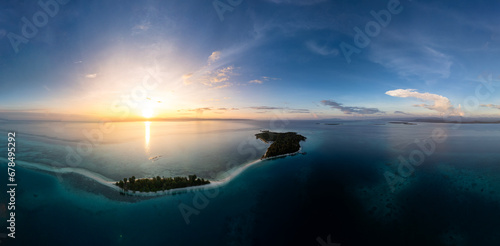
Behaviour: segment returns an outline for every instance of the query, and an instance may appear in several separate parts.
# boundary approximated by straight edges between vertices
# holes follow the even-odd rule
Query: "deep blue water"
[[[268,122],[209,123],[217,125],[209,127],[203,124],[178,144],[190,147],[187,143],[197,136],[202,141],[209,141],[208,132],[223,132],[216,141],[212,139],[209,145],[193,144],[197,148],[179,152],[190,157],[171,156],[156,165],[133,156],[141,155],[148,160],[143,136],[128,135],[123,142],[118,135],[105,142],[79,166],[99,173],[111,179],[134,172],[149,175],[164,168],[175,174],[187,174],[201,170],[200,175],[209,178],[224,178],[237,166],[260,156],[263,151],[260,145],[241,144],[260,129],[295,131],[307,137],[307,141],[301,144],[304,154],[260,162],[250,167],[222,187],[209,190],[185,193],[132,202],[114,200],[105,196],[106,188],[78,175],[59,175],[17,167],[16,240],[0,238],[9,245],[210,245],[319,245],[330,236],[331,242],[343,245],[498,245],[500,226],[500,156],[499,149],[500,125],[460,125],[420,123],[416,125],[375,125],[371,122],[348,122],[341,125],[326,125],[308,121],[291,121],[283,125],[272,125]],[[42,137],[52,135],[30,126],[2,125],[2,136],[7,128],[18,130],[19,156],[29,162],[36,162],[37,158],[47,157],[39,163],[49,163],[65,155],[61,147],[72,140],[78,140],[78,131],[56,135],[50,139]],[[397,174],[399,155],[408,160],[411,152],[419,149],[414,140],[431,141],[435,128],[445,133],[447,139],[435,145],[435,151],[425,157],[422,163],[414,168],[411,176],[401,179],[393,192],[384,175],[388,172]],[[171,132],[165,131],[158,140],[151,136],[150,146],[160,153],[176,154],[155,145],[174,146],[169,141]],[[123,160],[137,158],[138,165],[127,164],[124,171],[112,159]],[[4,195],[2,196],[1,219],[6,225],[7,213]],[[187,222],[180,211],[180,207],[192,212]],[[169,165],[180,160],[195,163]],[[143,125],[138,125],[138,132],[144,133]],[[177,122],[177,128],[190,123]],[[102,161],[98,166],[86,163]],[[6,170],[6,163],[2,160],[1,168]],[[185,136],[193,126],[186,127]],[[45,150],[35,153],[39,147]],[[120,153],[122,147],[128,150]],[[218,169],[211,173],[210,168]]]

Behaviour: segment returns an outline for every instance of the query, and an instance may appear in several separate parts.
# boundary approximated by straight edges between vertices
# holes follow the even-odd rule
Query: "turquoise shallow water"
[[[148,243],[155,245],[319,245],[318,240],[326,241],[329,234],[332,241],[346,245],[498,245],[500,186],[498,142],[500,131],[498,125],[454,125],[421,123],[417,125],[374,125],[370,122],[354,122],[336,126],[292,121],[277,130],[298,132],[309,138],[302,145],[302,151],[308,154],[257,162],[223,186],[209,190],[166,196],[135,202],[113,200],[104,195],[105,188],[90,180],[68,175],[58,175],[17,167],[17,176],[16,240],[0,239],[14,245],[132,245]],[[144,123],[125,123],[122,133],[103,141],[102,146],[81,163],[86,169],[97,172],[111,179],[138,172],[145,176],[159,172],[161,176],[173,173],[182,175],[194,172],[217,179],[227,176],[234,168],[260,156],[265,145],[253,144],[250,140],[259,129],[273,129],[268,122],[210,122],[211,126],[177,122],[177,130],[172,129],[161,132],[166,123],[152,122],[162,126],[155,130],[160,138],[150,137],[151,154],[146,154]],[[27,125],[1,125],[1,129],[17,129],[20,156],[27,161],[49,164],[54,160],[64,164],[62,158],[66,144],[79,141],[78,132],[82,125],[69,125],[66,133],[50,134],[44,126],[25,123]],[[386,172],[397,173],[399,155],[407,159],[414,150],[419,150],[414,140],[428,141],[434,129],[442,129],[447,137],[420,165],[415,167],[412,175],[401,180],[393,193],[384,176]],[[189,147],[196,138],[196,151],[180,152],[181,146]],[[147,160],[157,152],[166,156],[156,161]],[[4,204],[0,208],[2,220],[6,221],[7,211]],[[173,139],[177,139],[176,144],[164,143]],[[173,136],[180,131],[183,138]],[[2,169],[7,167],[2,160]]]

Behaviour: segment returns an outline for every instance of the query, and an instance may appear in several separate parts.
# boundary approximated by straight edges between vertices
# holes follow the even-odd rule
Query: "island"
[[[271,143],[266,152],[260,159],[264,159],[273,157],[280,156],[297,152],[300,150],[300,142],[306,140],[306,137],[300,135],[295,132],[290,132],[282,133],[272,132],[266,130],[260,132],[262,133],[255,134],[256,138],[266,143]]]
[[[158,176],[153,178],[147,178],[137,179],[133,176],[129,178],[125,178],[115,183],[115,185],[127,191],[153,192],[193,186],[198,186],[203,185],[210,184],[210,181],[200,178],[195,175],[190,175],[187,177],[166,177],[168,178]]]
[[[418,125],[416,123],[406,122],[395,121],[391,122],[388,123],[392,124],[397,124],[412,125]]]

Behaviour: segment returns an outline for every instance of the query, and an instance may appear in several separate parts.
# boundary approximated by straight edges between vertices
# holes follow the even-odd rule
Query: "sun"
[[[151,118],[153,115],[154,114],[153,109],[148,107],[149,108],[144,108],[142,111],[142,116],[145,118]]]

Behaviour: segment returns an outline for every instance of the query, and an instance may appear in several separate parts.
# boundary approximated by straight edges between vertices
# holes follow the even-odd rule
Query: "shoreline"
[[[116,180],[112,180],[107,177],[95,172],[90,171],[82,168],[64,167],[57,167],[23,161],[17,161],[16,163],[18,166],[32,170],[47,172],[51,174],[74,174],[82,176],[106,187],[116,191],[126,196],[149,198],[183,193],[187,193],[202,190],[220,187],[226,184],[252,166],[263,161],[299,154],[302,148],[300,148],[297,152],[266,158],[263,158],[251,161],[235,169],[226,177],[220,180],[209,180],[210,184],[186,187],[154,192],[126,191],[115,185]],[[117,199],[109,198],[113,200],[119,200]],[[229,169],[226,173],[231,171]],[[0,158],[1,160],[5,158]]]
[[[40,164],[23,161],[17,161],[16,163],[17,165],[27,169],[39,171],[46,172],[53,174],[76,174],[82,176],[102,185],[106,187],[127,195],[136,196],[153,197],[151,196],[167,195],[174,192],[185,191],[192,189],[201,188],[213,188],[211,187],[219,183],[216,181],[209,183],[211,184],[196,186],[186,187],[154,192],[141,192],[125,191],[121,188],[115,185],[116,181],[112,180],[107,177],[100,174],[82,168],[62,167],[57,167],[49,166],[44,164]]]
[[[296,152],[269,157],[256,159],[234,169],[223,171],[223,175],[230,173],[227,177],[219,180],[209,180],[209,184],[179,188],[160,191],[148,192],[125,190],[116,185],[117,180],[113,180],[103,175],[83,168],[73,167],[57,167],[44,164],[22,161],[18,160],[16,164],[21,167],[32,170],[50,173],[50,174],[79,175],[117,192],[121,196],[140,197],[147,198],[191,192],[200,190],[211,189],[223,186],[242,173],[251,166],[263,161],[276,159],[296,155],[301,153],[302,148],[299,144],[299,148]],[[108,197],[109,199],[116,200],[122,200],[119,199]],[[0,160],[8,160],[0,156]],[[269,146],[265,153],[269,152]],[[107,193],[104,191],[100,192],[101,193]],[[270,143],[262,139],[266,143]]]
[[[263,161],[266,160],[270,160],[278,158],[280,158],[288,156],[292,156],[298,154],[300,154],[302,149],[302,147],[300,147],[298,151],[291,153],[284,154],[270,157],[262,158],[259,159]]]

